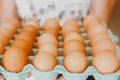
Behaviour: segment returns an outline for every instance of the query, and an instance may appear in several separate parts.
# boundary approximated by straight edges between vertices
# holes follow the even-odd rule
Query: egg
[[[57,64],[57,60],[56,57],[53,56],[48,53],[37,53],[37,54],[34,58],[32,63],[35,68],[40,71],[47,72],[53,70]]]
[[[13,39],[13,35],[15,34],[11,33],[13,32],[8,29],[1,27],[0,30],[1,33],[5,34],[8,38],[9,40],[12,39]],[[9,35],[8,36],[8,34],[9,34]]]
[[[34,41],[35,41],[35,37],[33,36],[32,35],[30,32],[26,31],[22,32],[15,38],[15,40],[19,39],[23,39],[27,41],[29,41],[27,42],[31,45],[33,45]]]
[[[86,26],[85,31],[87,34],[89,30],[94,28],[92,27],[95,26],[102,25],[104,28],[104,25],[98,21],[97,20],[93,21]]]
[[[93,59],[92,64],[97,70],[99,73],[104,74],[111,74],[117,71],[120,67],[119,59],[118,59],[117,55],[110,51],[101,51],[103,52],[99,52],[98,55],[97,53]]]
[[[0,40],[3,45],[3,46],[7,46],[9,44],[9,40],[6,35],[0,32]]]
[[[39,47],[38,52],[46,52],[56,57],[58,56],[58,48],[54,45],[50,43],[45,43],[44,45],[40,46],[40,49]]]
[[[90,28],[87,33],[87,38],[89,39],[94,37],[92,36],[99,34],[104,34],[102,33],[107,34],[108,34],[107,30],[103,25],[99,24],[97,25],[95,25]]]
[[[103,34],[97,34],[93,36],[91,36],[93,37],[89,39],[90,41],[90,46],[92,46],[100,42],[101,40],[106,39],[110,39],[109,35],[107,34],[101,33]]]
[[[13,36],[14,35],[14,31],[9,28],[4,27],[0,27],[0,30],[7,30],[4,32],[9,32],[11,36],[12,35]]]
[[[18,48],[9,48],[5,53],[2,60],[2,64],[5,69],[10,72],[17,72],[15,73],[21,72],[26,64],[28,64],[28,57],[25,52],[25,51]]]
[[[75,32],[73,32],[66,34],[66,35],[64,39],[64,43],[65,43],[71,40],[79,40],[83,45],[84,43],[84,41],[81,35]]]
[[[13,19],[9,20],[8,20],[7,24],[9,24],[13,26],[14,27],[19,28],[20,26],[20,21]]]
[[[28,38],[30,38],[34,41],[36,36],[34,35],[35,34],[30,31],[26,30],[22,30],[20,34],[20,35],[24,35],[28,36]],[[32,37],[29,37],[30,35]]]
[[[59,35],[59,32],[55,30],[47,30],[49,31],[44,31],[44,33],[50,33],[56,37],[57,39]]]
[[[72,25],[77,26],[75,27],[80,27],[80,26],[77,20],[76,20],[72,18],[71,18],[67,20],[66,21],[64,24],[64,26],[69,24]]]
[[[37,21],[35,20],[28,20],[25,22],[25,26],[33,26],[38,32],[40,28],[39,29],[39,25]]]
[[[29,32],[29,35],[31,35],[30,39],[31,37],[34,42],[35,40],[36,35],[31,31],[29,30],[22,30],[21,34],[23,34],[27,35]]]
[[[26,41],[30,46],[28,47],[33,47],[34,43],[33,40],[28,38],[27,36],[23,35],[19,35],[14,39],[17,40],[22,39]]]
[[[2,26],[11,30],[12,30],[13,33],[16,33],[16,31],[20,26],[20,22],[17,20],[13,20],[15,19],[11,20],[8,20],[5,25]]]
[[[88,62],[87,58],[83,53],[74,51],[75,52],[73,52],[65,57],[63,63],[64,66],[69,72],[74,73],[81,73],[85,71],[85,70],[88,66]]]
[[[24,26],[23,30],[27,30],[31,32],[36,36],[38,36],[39,32],[40,31],[36,30],[36,28],[30,25],[25,25],[27,26]]]
[[[85,54],[86,54],[85,47],[84,46],[80,41],[76,40],[71,40],[69,41],[63,45],[62,57],[63,55],[64,57],[68,55],[72,52],[76,51],[77,50],[81,50],[79,51]]]
[[[46,44],[44,43],[49,43],[53,44],[57,47],[59,47],[59,44],[57,39],[56,38],[56,37],[49,33],[46,33],[42,34],[39,38],[37,42],[37,46],[39,49],[40,45]]]
[[[83,21],[83,25],[86,30],[92,22],[94,22],[101,23],[98,17],[97,17],[93,15],[89,14]]]
[[[0,54],[4,54],[4,47],[1,41],[0,42]]]
[[[80,31],[80,27],[74,25],[68,24],[64,26],[63,26],[62,30],[62,34],[63,38],[63,40],[67,33],[68,34],[72,32],[75,32],[79,34],[82,33]]]
[[[55,19],[53,18],[49,18],[51,19],[48,19],[44,22],[43,27],[43,29],[44,33],[49,32],[47,33],[51,33],[56,36],[56,39],[58,37],[60,28],[59,22]]]
[[[104,39],[102,40],[95,45],[94,44],[91,50],[91,55],[94,56],[100,52],[106,50],[113,51],[111,52],[116,53],[116,48],[114,44],[111,39]]]
[[[13,33],[15,34],[17,29],[18,28],[11,26],[13,25],[8,24],[4,24],[6,25],[1,26],[8,29]]]
[[[10,47],[14,47],[19,48],[23,50],[25,50],[27,55],[31,55],[32,53],[32,49],[31,45],[29,45],[27,41],[23,39],[18,39],[16,40],[12,43]]]

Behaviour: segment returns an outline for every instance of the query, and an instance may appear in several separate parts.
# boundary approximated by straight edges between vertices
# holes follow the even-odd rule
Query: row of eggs
[[[91,54],[94,58],[93,57],[92,65],[101,73],[105,74],[112,73],[116,72],[119,68],[119,60],[117,56],[116,57],[116,52],[111,52],[116,48],[112,47],[113,45],[113,44],[106,31],[107,31],[95,16],[90,15],[84,20],[83,25],[85,26],[85,30],[88,36],[86,37],[93,43],[89,43],[92,48]],[[63,43],[63,47],[62,56],[64,56],[63,66],[70,72],[73,73],[82,73],[88,66],[88,62],[85,49],[85,45],[83,40],[81,36],[80,28],[78,22],[73,19],[70,19],[66,21],[61,31],[62,31]],[[28,21],[24,26],[23,30],[15,40],[11,46],[4,54],[4,56],[2,60],[2,64],[5,69],[11,72],[20,72],[28,62],[28,56],[32,54],[32,49],[35,38],[38,34],[39,32],[39,28],[36,22],[32,21]],[[45,72],[53,70],[57,64],[57,60],[56,57],[58,56],[58,52],[59,44],[58,39],[60,28],[61,30],[59,23],[54,19],[48,19],[44,24],[43,30],[44,32],[39,38],[37,42],[37,45],[38,51],[34,58],[32,63],[36,69],[40,70]],[[100,37],[96,37],[96,35],[100,35]],[[104,35],[103,35],[104,33],[106,37],[105,37],[103,40]],[[93,28],[89,27],[91,26],[95,26]],[[109,38],[107,41],[106,36],[108,38]],[[112,48],[105,48],[107,47],[111,47]],[[29,42],[28,43],[28,44],[25,43]],[[103,44],[106,43],[108,44]],[[18,64],[19,62],[19,66]]]

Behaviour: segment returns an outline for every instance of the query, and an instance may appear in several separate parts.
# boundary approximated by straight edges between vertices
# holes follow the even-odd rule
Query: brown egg
[[[72,25],[77,26],[75,27],[80,27],[80,26],[77,20],[70,18],[72,19],[68,19],[64,24],[64,26],[69,24]]]
[[[20,21],[13,19],[10,20],[6,23],[9,24],[11,26],[16,28],[17,30],[20,26]]]
[[[1,41],[0,42],[0,55],[3,54],[4,54],[4,47]]]
[[[111,39],[104,39],[102,40],[92,47],[91,54],[93,56],[94,56],[100,52],[106,50],[108,50],[114,53],[116,53],[116,49],[114,44]]]
[[[87,58],[83,53],[74,51],[75,52],[73,52],[65,57],[64,60],[63,64],[64,66],[69,72],[74,73],[81,73],[85,71],[85,70],[88,66],[88,62]]]
[[[31,35],[30,39],[31,37],[34,42],[35,40],[36,35],[31,31],[27,30],[22,30],[21,34],[23,34],[27,35],[27,34]]]
[[[101,51],[103,52],[99,52],[98,55],[97,53],[93,59],[92,64],[98,71],[99,72],[102,74],[111,74],[115,72],[119,69],[120,65],[119,60],[117,56],[117,55],[112,52],[108,51]]]
[[[4,27],[0,27],[0,30],[7,30],[4,32],[9,32],[11,36],[12,35],[13,37],[14,31],[12,29]]]
[[[93,38],[94,35],[101,34],[108,34],[107,30],[103,25],[99,24],[98,24],[96,25],[95,25],[89,29],[87,33],[87,37],[88,39]]]
[[[45,43],[43,46],[42,44],[38,50],[38,52],[46,52],[56,57],[58,56],[58,48],[54,45],[50,43]]]
[[[79,40],[83,45],[84,43],[84,41],[81,35],[75,32],[73,32],[66,34],[66,35],[64,39],[64,43],[65,43],[71,40]]]
[[[5,53],[2,60],[2,64],[5,69],[10,72],[14,72],[18,73],[18,72],[22,71],[25,65],[28,64],[28,56],[27,56],[25,51],[18,48],[9,48]]]
[[[34,41],[30,39],[25,36],[21,35],[20,35],[14,40],[22,39],[26,40],[28,44],[32,46],[34,43],[32,42]],[[26,38],[25,39],[25,37],[26,37]]]
[[[13,34],[11,30],[10,32],[10,30],[3,27],[1,27],[0,30],[1,33],[5,34],[8,38],[9,40],[12,39],[13,39],[14,32]],[[8,36],[8,34],[9,34],[9,35]]]
[[[49,33],[53,35],[57,38],[58,38],[59,34],[59,32],[55,30],[52,30],[48,29],[48,31],[44,31],[44,33]]]
[[[26,30],[22,30],[24,31],[21,31],[20,35],[25,35],[29,37],[27,38],[31,38],[34,42],[35,37],[34,33],[31,33],[33,32]]]
[[[16,20],[8,20],[6,24],[2,26],[6,28],[7,28],[13,32],[15,34],[17,29],[20,27],[20,22]]]
[[[80,50],[80,52],[86,54],[85,47],[84,46],[80,41],[76,40],[72,40],[68,41],[68,42],[64,44],[62,54],[63,56],[67,56],[68,55],[72,52],[77,51],[75,50]]]
[[[13,25],[8,24],[4,24],[6,25],[3,25],[3,27],[8,29],[13,33],[15,34],[17,30],[17,28],[12,26]]]
[[[40,71],[47,72],[53,70],[57,64],[57,60],[56,57],[53,56],[48,53],[38,53],[34,58],[32,64],[33,62],[34,67],[38,70]]]
[[[26,25],[25,27],[24,25],[23,31],[26,30],[32,32],[36,37],[39,33],[38,29],[37,31],[35,27],[30,25]]]
[[[100,42],[101,40],[106,39],[110,39],[109,35],[107,34],[101,33],[103,34],[97,34],[93,36],[91,36],[93,37],[89,39],[90,41],[90,46],[93,46]]]
[[[25,22],[25,26],[30,26],[28,25],[35,27],[38,32],[40,28],[39,29],[39,25],[37,21],[35,20],[29,20]]]
[[[34,45],[33,44],[35,40],[35,37],[28,31],[23,31],[25,32],[21,32],[15,39],[15,40],[20,39],[22,39],[27,40],[30,45]]]
[[[3,46],[7,46],[9,44],[9,40],[6,35],[0,32],[0,40],[3,45]]]
[[[102,23],[100,21],[96,16],[89,14],[83,21],[83,25],[85,29],[87,29],[91,23],[96,22],[94,23],[98,22],[96,23]]]
[[[57,39],[56,38],[56,37],[49,33],[45,33],[41,35],[38,40],[37,45],[38,49],[40,46],[41,45],[42,45],[46,43],[50,43],[56,45],[54,46],[59,47],[59,44]]]
[[[33,47],[34,43],[32,39],[30,39],[25,35],[19,35],[14,39],[17,40],[22,39],[26,41],[30,46],[28,47]]]
[[[72,32],[75,32],[79,34],[80,34],[80,27],[74,25],[68,24],[64,26],[63,26],[62,30],[62,34],[63,38],[63,40],[67,33],[68,34]]]
[[[51,19],[48,19],[44,22],[43,27],[43,29],[44,33],[49,32],[47,33],[51,33],[56,36],[56,39],[58,37],[60,28],[59,22],[55,19],[53,18],[49,18]]]
[[[19,48],[23,50],[25,50],[27,55],[31,55],[32,53],[32,47],[31,46],[26,40],[22,39],[18,39],[14,41],[10,47],[14,47]]]

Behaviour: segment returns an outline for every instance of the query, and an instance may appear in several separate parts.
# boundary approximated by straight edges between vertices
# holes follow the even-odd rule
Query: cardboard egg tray
[[[37,42],[34,43],[33,54],[32,56],[29,56],[29,61],[30,63],[24,67],[24,69],[19,73],[14,73],[6,71],[1,65],[0,68],[0,74],[2,74],[6,80],[56,80],[57,76],[61,74],[65,80],[120,80],[120,71],[119,69],[116,73],[112,74],[109,74],[103,75],[97,72],[97,71],[92,65],[91,67],[91,62],[93,58],[94,57],[90,56],[90,52],[91,48],[89,46],[89,40],[86,40],[86,35],[85,31],[83,27],[81,27],[80,30],[82,32],[82,36],[84,40],[86,47],[85,46],[86,50],[87,57],[89,61],[89,67],[82,73],[77,74],[75,73],[71,73],[67,71],[64,67],[63,65],[62,67],[62,63],[64,59],[65,58],[61,56],[62,52],[62,45],[63,45],[62,41],[62,37],[61,34],[58,38],[59,40],[59,44],[60,46],[58,50],[59,54],[59,56],[57,58],[58,62],[58,66],[57,64],[56,66],[52,71],[48,72],[43,72],[39,71],[36,69],[35,68],[31,63],[34,57],[34,54],[35,56],[37,52],[36,43]],[[109,29],[108,32],[110,36],[114,43],[115,43],[117,52],[119,58],[120,60],[120,47],[116,45],[116,42],[119,41],[118,37],[112,34],[112,33]],[[22,27],[18,29],[16,35],[15,33],[14,37],[15,39],[20,32],[21,32],[22,28]],[[28,78],[28,74],[32,73],[30,74],[32,74],[32,78]],[[3,55],[0,55],[0,65],[1,63],[1,62]],[[39,32],[40,34],[41,35],[43,32],[41,28]],[[10,40],[10,44],[12,44],[14,40]],[[8,49],[10,45],[6,47],[5,48],[6,51]],[[39,37],[40,36],[38,36],[37,38],[36,36],[36,42]]]

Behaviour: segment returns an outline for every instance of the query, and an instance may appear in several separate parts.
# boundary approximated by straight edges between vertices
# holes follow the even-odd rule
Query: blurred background
[[[120,38],[120,0],[117,0],[117,3],[113,12],[113,14],[110,21],[110,28],[115,35],[119,36],[119,40]],[[120,45],[120,41],[118,44]]]

